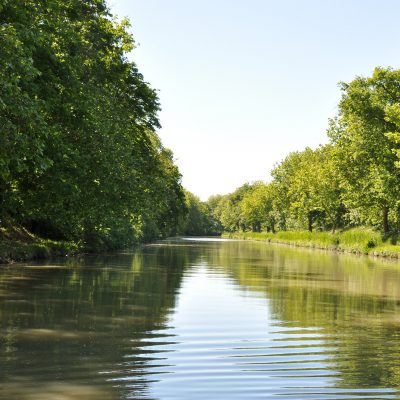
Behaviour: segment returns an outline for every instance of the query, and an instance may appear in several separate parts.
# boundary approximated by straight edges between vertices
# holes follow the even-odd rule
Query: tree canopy
[[[356,77],[351,83],[341,83],[342,96],[338,108],[338,113],[329,123],[328,136],[331,142],[315,149],[306,148],[302,151],[292,152],[273,169],[271,183],[259,182],[242,186],[249,189],[243,197],[236,195],[237,191],[219,198],[218,203],[213,205],[225,230],[229,231],[306,229],[310,231],[343,228],[360,225],[368,225],[380,229],[385,234],[399,232],[400,226],[400,70],[377,67],[371,77]]]
[[[129,24],[126,19],[116,23],[103,0],[75,1],[48,0],[37,2],[29,0],[1,1],[0,10],[0,123],[1,127],[0,160],[0,205],[2,222],[10,218],[38,233],[54,238],[78,241],[88,246],[98,245],[113,247],[145,237],[150,238],[169,234],[176,229],[177,221],[185,209],[183,190],[180,183],[180,174],[174,163],[171,151],[164,148],[157,135],[159,103],[156,93],[144,79],[134,63],[128,60],[126,54],[134,48],[134,39],[128,32]]]

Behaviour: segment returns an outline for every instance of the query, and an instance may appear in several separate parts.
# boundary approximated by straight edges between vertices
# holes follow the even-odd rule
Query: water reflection
[[[50,398],[81,399],[179,399],[276,397],[309,398],[397,398],[400,379],[400,265],[358,257],[239,241],[191,240],[173,240],[146,247],[132,254],[92,257],[46,265],[4,267],[0,273],[0,398],[33,400]]]
[[[400,346],[398,340],[400,332],[399,315],[400,293],[400,272],[399,265],[366,258],[305,250],[272,247],[258,244],[238,243],[222,247],[212,262],[215,266],[220,266],[243,287],[265,294],[270,300],[270,307],[274,318],[282,325],[295,328],[303,327],[321,329],[324,342],[323,349],[329,349],[329,368],[334,371],[338,378],[334,384],[335,388],[349,388],[358,393],[361,388],[382,388],[370,395],[375,398],[381,398],[389,393],[394,395],[395,391],[389,389],[399,387]],[[308,348],[306,361],[313,363],[313,348]],[[364,389],[361,396],[365,399],[370,391]],[[247,256],[241,256],[247,252]]]
[[[108,257],[83,259],[78,265],[36,266],[18,266],[5,267],[0,277],[0,290],[2,297],[0,304],[0,381],[8,385],[0,384],[0,398],[14,399],[31,398],[32,393],[54,393],[57,387],[66,394],[67,399],[90,398],[90,390],[94,393],[93,398],[118,398],[125,391],[131,393],[133,389],[121,388],[116,389],[106,381],[115,376],[125,375],[125,369],[131,369],[129,363],[124,362],[124,356],[135,348],[135,343],[157,329],[166,329],[166,315],[175,305],[175,294],[180,284],[184,266],[189,262],[186,254],[173,251],[168,248],[161,248],[154,251]],[[136,381],[138,394],[146,389],[147,382],[138,374]],[[148,358],[145,354],[143,358],[143,371]]]

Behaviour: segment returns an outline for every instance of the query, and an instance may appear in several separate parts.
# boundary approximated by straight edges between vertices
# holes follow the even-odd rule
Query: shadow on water
[[[168,340],[168,334],[163,333],[167,327],[167,314],[174,308],[176,295],[181,283],[184,267],[192,262],[187,251],[170,247],[152,246],[131,254],[122,254],[103,257],[89,257],[55,265],[15,266],[3,267],[0,277],[0,398],[15,399],[35,399],[56,398],[57,393],[63,393],[62,399],[89,399],[116,398],[126,391],[130,393],[144,393],[147,387],[146,374],[146,361],[152,358],[151,352],[141,354],[140,362],[124,359],[125,355],[134,353],[138,342],[142,346],[144,341],[155,336]],[[129,375],[135,370],[135,376],[128,385],[114,382],[118,377]]]

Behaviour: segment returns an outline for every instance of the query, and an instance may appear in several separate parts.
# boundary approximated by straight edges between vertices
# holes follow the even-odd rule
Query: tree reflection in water
[[[262,243],[231,241],[171,241],[144,247],[133,253],[84,258],[30,267],[28,264],[3,267],[0,275],[0,398],[36,400],[57,397],[61,392],[66,399],[167,398],[167,392],[159,392],[168,382],[172,382],[169,390],[185,393],[201,374],[203,395],[212,393],[221,370],[221,397],[227,396],[231,387],[236,389],[236,397],[244,394],[240,390],[250,390],[246,398],[269,393],[294,395],[288,388],[312,378],[311,371],[323,371],[327,388],[321,388],[320,396],[394,398],[400,377],[400,269],[398,265],[349,255],[268,245]],[[188,322],[181,319],[190,281],[198,296],[202,296],[201,277],[204,288],[221,291],[217,298],[204,289],[204,304],[194,304],[192,318],[207,322],[207,311],[210,319],[208,328],[205,322],[196,334],[201,340],[196,343],[191,336],[186,343],[184,327],[177,325]],[[264,298],[268,313],[260,314],[259,321],[266,321],[262,328],[246,315],[246,298]],[[254,335],[270,334],[269,342]],[[228,288],[230,297],[224,302],[224,288]],[[312,393],[303,385],[304,397]],[[180,362],[189,362],[190,372]],[[220,290],[213,282],[223,282]],[[249,336],[242,338],[235,329]],[[211,336],[221,342],[211,343]],[[183,358],[185,353],[197,358]],[[249,316],[257,311],[247,309]],[[238,328],[240,321],[249,321]],[[217,309],[211,302],[219,301]]]

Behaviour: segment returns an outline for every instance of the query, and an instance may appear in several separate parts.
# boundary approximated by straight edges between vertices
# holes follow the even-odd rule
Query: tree
[[[37,80],[41,73],[33,61],[35,36],[29,26],[30,20],[29,16],[30,6],[23,7],[21,2],[12,4],[3,3],[0,6],[0,122],[1,129],[0,146],[0,216],[2,221],[7,214],[17,215],[20,210],[21,202],[19,195],[18,179],[22,175],[27,174],[33,177],[39,175],[51,165],[51,161],[44,153],[45,144],[49,131],[46,121],[45,102],[33,94]]]
[[[219,209],[218,213],[220,217],[220,221],[225,230],[232,232],[243,230],[243,231],[248,228],[244,220],[242,219],[241,208],[240,204],[246,194],[252,190],[252,185],[245,183],[234,191],[234,192],[227,195],[223,196],[219,204]]]
[[[347,207],[359,216],[360,220],[377,225],[379,218],[385,235],[389,232],[389,216],[391,210],[396,211],[398,203],[400,184],[400,172],[396,166],[396,156],[393,152],[393,138],[386,133],[396,131],[393,105],[400,102],[400,73],[391,69],[376,68],[370,78],[358,77],[348,84],[341,83],[342,97],[339,106],[338,118],[332,124],[328,133],[335,147],[336,157],[340,162],[341,185],[344,189],[343,198]]]
[[[250,226],[253,232],[259,232],[263,229],[274,232],[275,230],[275,225],[274,198],[275,193],[271,184],[266,184],[262,182],[256,182],[253,186],[251,191],[247,192],[244,196],[240,204],[241,208],[241,215],[243,223],[247,226]]]
[[[327,225],[335,232],[336,228],[344,224],[343,220],[346,210],[342,198],[342,190],[340,186],[340,181],[338,171],[338,165],[333,146],[329,144],[327,145],[318,147],[313,153],[311,169],[313,176],[311,187],[312,196],[315,200],[318,208],[323,210]]]
[[[309,231],[313,231],[313,220],[316,214],[320,209],[319,205],[314,195],[315,177],[313,161],[314,156],[313,152],[310,148],[306,148],[303,152],[292,152],[272,171],[272,175],[276,183],[278,191],[281,197],[280,206],[284,209],[280,212],[285,212],[301,225],[307,221],[307,227]]]
[[[134,63],[127,60],[126,52],[134,48],[134,40],[128,32],[128,21],[115,22],[103,0],[90,0],[86,2],[53,0],[42,2],[16,0],[4,3],[0,9],[0,66],[6,71],[0,78],[0,122],[5,129],[1,137],[0,156],[1,211],[39,234],[54,238],[78,241],[88,246],[119,246],[144,236],[143,229],[156,235],[168,235],[184,207],[183,194],[179,172],[173,162],[172,153],[163,147],[157,136],[159,103],[156,93],[146,82]]]
[[[214,216],[210,206],[209,206],[208,202],[203,202],[196,196],[189,191],[185,191],[185,201],[187,212],[186,217],[181,221],[180,234],[195,236],[216,235],[220,234],[222,232],[222,228]]]

